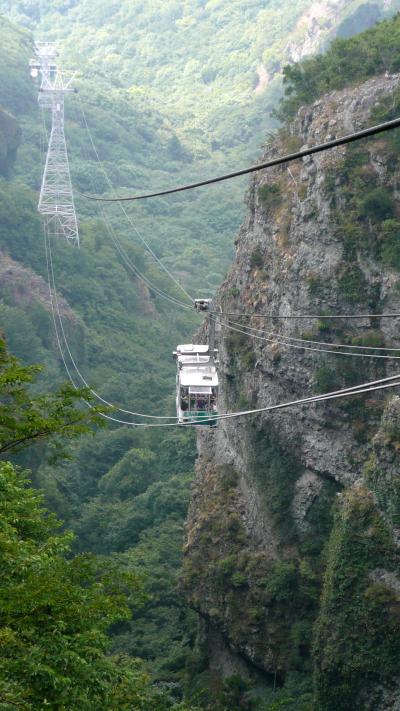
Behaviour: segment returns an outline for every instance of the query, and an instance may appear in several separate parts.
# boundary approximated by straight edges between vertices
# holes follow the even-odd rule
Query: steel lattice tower
[[[66,93],[73,91],[70,87],[74,74],[59,71],[55,62],[57,54],[55,43],[37,42],[35,46],[35,58],[30,61],[31,76],[35,78],[40,75],[41,81],[39,92],[39,106],[51,112],[51,130],[42,181],[38,206],[38,211],[43,215],[49,234],[66,239],[70,242],[79,246],[79,233],[72,189],[68,157],[64,129],[64,99]]]

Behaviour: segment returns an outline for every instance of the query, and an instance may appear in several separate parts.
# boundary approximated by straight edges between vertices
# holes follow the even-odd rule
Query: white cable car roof
[[[192,364],[201,363],[207,363],[211,360],[208,354],[202,354],[194,353],[192,354],[186,354],[184,355],[178,354],[178,361],[184,363],[194,363]]]
[[[218,376],[215,366],[210,366],[207,368],[202,367],[198,369],[195,367],[182,368],[179,373],[179,382],[182,387],[193,387],[197,386],[210,387],[218,387]]]
[[[175,353],[181,368],[195,367],[205,368],[209,367],[210,360],[209,349],[208,345],[198,344],[184,344],[182,345],[178,345]]]
[[[207,354],[209,351],[209,346],[206,344],[182,344],[178,345],[176,351],[178,355],[184,355]]]

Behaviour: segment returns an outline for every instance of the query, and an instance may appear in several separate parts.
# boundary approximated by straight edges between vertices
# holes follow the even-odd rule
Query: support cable
[[[62,337],[70,359],[73,366],[77,374],[86,388],[88,388],[93,395],[104,404],[113,408],[125,414],[147,418],[151,419],[174,420],[176,421],[176,416],[163,416],[149,415],[142,413],[135,412],[118,407],[105,399],[94,390],[88,383],[79,369],[74,359],[70,349],[63,325],[59,304],[55,281],[51,247],[51,240],[48,234],[47,235],[46,253],[50,270],[48,274],[49,278],[49,284],[52,291],[52,299],[54,298],[55,307],[57,312]]]
[[[332,392],[288,402],[256,409],[223,414],[209,420],[213,422],[219,420],[262,413],[304,404],[309,404],[366,393],[398,386],[400,385],[400,374],[388,377]],[[197,423],[189,422],[180,425],[176,422],[170,423],[136,423],[119,419],[103,413],[98,413],[104,418],[122,425],[145,427],[197,426]],[[48,272],[50,295],[53,319],[57,341],[61,356],[69,378],[75,389],[79,389],[72,377],[64,356],[59,335],[55,316],[51,283],[50,271]],[[46,241],[46,259],[49,270],[49,264],[47,238]],[[85,401],[90,408],[94,409],[91,404]]]
[[[58,347],[68,378],[75,390],[79,389],[74,380],[71,374],[66,361],[62,347],[57,325],[54,308],[52,290],[50,284],[50,275],[48,271],[50,297],[52,314],[53,323]],[[116,418],[100,412],[98,414],[105,419],[124,425],[137,426],[150,426],[146,423],[134,423]],[[96,408],[87,400],[83,399],[83,401],[92,411]],[[48,265],[47,242],[47,234],[45,228],[46,252],[46,260]],[[158,427],[163,425],[154,425]]]
[[[125,209],[123,205],[121,205],[121,210],[138,237],[147,250],[158,265],[184,294],[193,305],[194,299],[185,288],[175,277],[155,253],[149,244],[138,230],[131,217]],[[106,181],[112,190],[112,184],[101,160],[95,144],[93,138],[90,128],[88,124],[83,104],[79,96],[78,97],[79,103],[83,119],[94,154],[106,180]]]
[[[107,220],[104,210],[101,209],[101,213],[104,223],[114,245],[120,256],[122,261],[135,276],[146,285],[148,289],[152,291],[161,298],[170,302],[171,303],[184,309],[192,311],[193,307],[174,297],[158,287],[142,272],[136,266],[132,261],[126,252],[122,244],[117,237],[115,230],[111,223]]]
[[[103,403],[126,414],[154,419],[163,419],[176,420],[176,416],[154,416],[122,409],[107,401],[99,394],[91,388],[76,365],[69,346],[63,326],[59,305],[55,281],[51,250],[50,237],[48,233],[48,226],[44,220],[43,225],[45,241],[45,249],[49,291],[54,329],[58,347],[63,363],[69,379],[74,388],[79,389],[72,377],[65,358],[61,344],[59,333],[55,317],[54,300],[57,308],[59,323],[65,345],[74,368],[83,383],[90,391],[93,395]],[[43,137],[47,134],[43,109],[41,112],[42,122],[41,145],[43,149]],[[121,424],[128,424],[130,423],[112,418]],[[41,163],[43,169],[42,150],[41,152]],[[85,401],[88,406],[91,407],[90,403]],[[106,414],[101,413],[103,417]]]
[[[310,404],[347,397],[371,392],[393,387],[400,386],[400,374],[391,377],[398,381],[372,387],[364,387],[360,385],[356,387],[332,393],[328,393],[320,396],[300,399],[266,407],[250,410],[224,414],[215,418],[209,419],[212,423],[215,419],[224,420],[244,416],[262,413],[304,404]],[[362,385],[369,386],[373,383],[366,383]],[[383,380],[375,382],[385,382]]]
[[[236,318],[241,317],[269,319],[271,320],[276,319],[306,319],[331,320],[337,319],[341,320],[350,319],[385,318],[396,318],[400,317],[400,313],[366,314],[341,314],[337,315],[315,314],[286,315],[278,314],[262,314],[254,312],[250,313],[226,312],[210,311],[210,313],[216,316],[232,317]]]
[[[337,355],[352,356],[357,357],[387,359],[393,360],[400,359],[400,356],[383,355],[353,352],[349,351],[338,351],[326,348],[315,348],[311,346],[301,345],[294,343],[281,340],[281,336],[270,338],[261,336],[238,327],[240,324],[231,325],[236,322],[230,322],[226,323],[221,321],[221,325],[224,326],[230,330],[235,331],[262,341],[272,343],[276,343],[293,349],[306,350],[315,352],[330,353]],[[294,339],[299,340],[303,343],[316,343],[305,339]],[[400,349],[389,349],[395,351],[400,353]],[[337,345],[335,344],[322,344],[325,345]]]
[[[61,344],[55,316],[54,302],[55,303],[57,311],[61,333],[72,364],[77,374],[80,378],[82,382],[99,401],[124,413],[151,419],[160,419],[177,420],[176,416],[157,416],[134,412],[117,407],[103,398],[93,389],[92,389],[83,376],[75,362],[68,343],[63,325],[58,299],[55,281],[54,271],[51,248],[51,239],[48,230],[48,225],[44,219],[43,224],[45,240],[45,248],[47,271],[49,289],[54,328],[58,347],[68,376],[75,389],[77,387],[70,374],[65,358]],[[42,108],[41,114],[42,118],[42,125],[41,142],[43,146],[43,134],[46,138],[46,127],[44,113]],[[42,156],[41,152],[41,160],[43,165]]]
[[[135,274],[136,278],[145,284],[148,289],[152,291],[160,297],[175,305],[188,310],[192,310],[192,306],[190,306],[179,299],[169,294],[162,289],[156,286],[132,261],[118,238],[114,227],[110,221],[103,208],[100,208],[100,213],[108,233],[116,249],[120,256],[122,262],[127,266],[128,270]]]
[[[400,375],[396,375],[367,383],[318,396],[314,396],[284,403],[246,411],[242,411],[234,413],[227,413],[211,419],[210,422],[214,422],[217,420],[227,419],[273,411],[303,404],[310,404],[366,393],[393,387],[400,386]],[[129,426],[148,427],[166,427],[197,426],[197,424],[190,422],[179,424],[177,422],[171,423],[136,423],[119,419],[103,413],[98,413],[104,418],[110,421]],[[54,312],[53,299],[50,284],[50,272],[49,274],[49,284],[53,318],[57,341],[61,356],[69,378],[75,389],[78,389],[71,375],[63,353]],[[84,401],[90,408],[94,409],[90,402]],[[46,257],[48,262],[46,245]],[[207,419],[202,422],[206,423]]]
[[[399,374],[374,381],[363,383],[359,385],[324,394],[278,404],[255,409],[222,414],[208,419],[203,419],[202,423],[216,422],[217,421],[266,412],[272,411],[298,405],[318,403],[327,400],[331,400],[380,390],[393,387],[400,386],[400,374]],[[182,423],[178,426],[184,425],[186,423]]]
[[[92,200],[106,202],[121,202],[141,200],[185,191],[231,179],[237,177],[272,167],[284,164],[340,146],[345,145],[358,140],[376,135],[389,130],[392,130],[400,126],[400,117],[377,125],[333,140],[280,157],[246,168],[216,177],[184,185],[161,191],[145,194],[123,197],[124,196],[108,198],[80,193],[83,197]]]
[[[263,329],[259,329],[246,325],[230,321],[234,325],[239,327],[245,328],[249,331],[254,331],[265,334],[271,337],[283,338],[283,339],[297,342],[301,342],[320,345],[329,346],[337,348],[341,347],[362,350],[388,351],[395,352],[400,352],[400,348],[393,348],[381,346],[371,346],[347,344],[342,344],[327,342],[322,342],[309,339],[286,336],[282,334],[278,334],[273,332],[268,332]]]

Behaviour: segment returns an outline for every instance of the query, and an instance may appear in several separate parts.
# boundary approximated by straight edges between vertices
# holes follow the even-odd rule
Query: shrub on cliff
[[[364,708],[363,698],[377,706],[382,689],[397,673],[400,654],[400,597],[388,584],[385,576],[376,577],[377,571],[398,571],[399,563],[394,544],[386,524],[375,506],[372,494],[364,487],[358,486],[344,494],[336,514],[335,521],[327,551],[327,564],[320,612],[316,625],[314,646],[316,707],[321,711]]]
[[[284,68],[284,79],[285,95],[278,113],[280,118],[293,117],[297,111],[302,105],[311,103],[326,92],[343,88],[355,82],[360,82],[372,76],[378,75],[387,71],[396,72],[400,69],[400,14],[397,14],[393,19],[381,22],[369,29],[349,39],[336,39],[325,54],[311,58]]]

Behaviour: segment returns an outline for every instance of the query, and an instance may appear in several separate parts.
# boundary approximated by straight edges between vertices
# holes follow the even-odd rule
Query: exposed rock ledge
[[[48,312],[51,312],[51,303],[48,284],[45,280],[30,269],[16,262],[9,256],[0,252],[0,289],[6,289],[10,292],[13,301],[16,305],[29,303],[32,301],[36,301],[42,305]],[[58,302],[61,315],[72,322],[79,323],[79,318],[63,297],[58,294]]]

